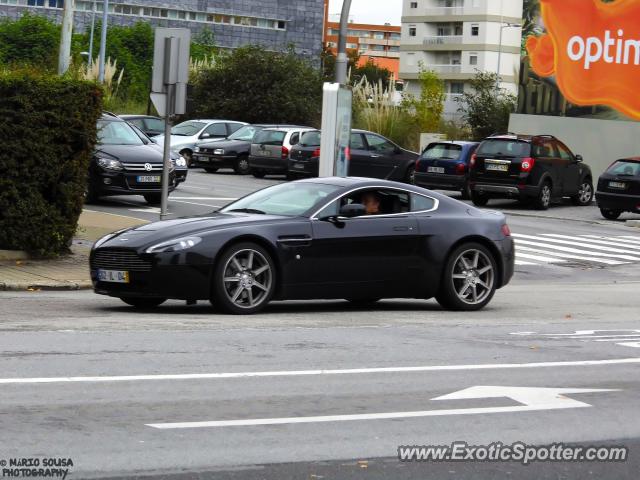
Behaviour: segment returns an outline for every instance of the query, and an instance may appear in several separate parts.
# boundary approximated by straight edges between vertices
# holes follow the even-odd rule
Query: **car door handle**
[[[372,154],[371,153],[370,158],[379,158],[382,156],[380,155]]]
[[[393,231],[400,232],[404,232],[409,231],[409,227],[405,226],[395,226],[397,227],[393,227]]]

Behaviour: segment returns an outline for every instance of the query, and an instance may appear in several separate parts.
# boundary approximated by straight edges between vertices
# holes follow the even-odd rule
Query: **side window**
[[[435,206],[435,200],[431,198],[416,194],[411,194],[411,211],[416,212],[432,210]]]
[[[132,119],[134,120],[129,120],[129,124],[130,123],[143,130],[145,129],[144,123],[143,119]]]
[[[146,125],[148,129],[155,131],[164,131],[164,121],[157,119],[146,119]]]
[[[203,134],[209,134],[210,136],[217,137],[226,137],[227,135],[226,125],[223,123],[216,123],[211,125],[204,130]]]
[[[295,132],[291,135],[290,144],[293,146],[298,145],[300,140],[300,132]]]
[[[395,149],[395,145],[382,137],[376,135],[370,134],[366,134],[366,138],[369,146],[369,150],[372,151],[386,153],[393,152]]]
[[[229,133],[230,134],[234,133],[245,125],[241,124],[242,123],[228,123],[227,125]]]
[[[373,189],[355,191],[339,200],[340,208],[345,205],[356,203],[364,205],[367,210],[367,215],[386,215],[410,212],[410,194],[406,192],[395,190]]]
[[[569,161],[573,161],[574,157],[570,150],[565,145],[560,142],[555,142],[556,148],[557,148],[559,157],[564,160]]]
[[[544,141],[539,141],[532,146],[532,153],[534,157],[541,158],[547,158],[556,156],[556,151],[551,142],[547,140],[542,140]]]
[[[350,146],[351,150],[363,150],[366,148],[365,147],[362,135],[358,133],[353,133],[355,134],[351,134],[350,141]]]

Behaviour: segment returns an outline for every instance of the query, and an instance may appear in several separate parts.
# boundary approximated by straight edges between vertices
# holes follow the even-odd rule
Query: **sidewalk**
[[[131,217],[110,214],[89,210],[84,210],[80,217],[78,230],[71,249],[72,253],[62,258],[49,260],[0,260],[0,290],[24,291],[51,290],[67,290],[88,289],[92,287],[89,271],[89,255],[92,243],[108,233],[125,228],[147,223],[145,221]]]

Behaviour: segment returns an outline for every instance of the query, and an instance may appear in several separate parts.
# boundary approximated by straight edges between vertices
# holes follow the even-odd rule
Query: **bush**
[[[3,140],[0,149],[0,249],[19,249],[43,256],[53,256],[67,252],[75,231],[82,208],[90,158],[96,141],[96,122],[101,112],[101,89],[92,83],[22,72],[0,73],[0,136]]]
[[[60,36],[60,27],[47,18],[27,13],[15,22],[8,19],[0,20],[0,63],[6,64],[29,65],[46,70],[52,70],[57,67],[58,47]]]

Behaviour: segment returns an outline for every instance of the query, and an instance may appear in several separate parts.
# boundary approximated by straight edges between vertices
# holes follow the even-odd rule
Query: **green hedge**
[[[41,256],[53,256],[68,252],[82,208],[89,163],[96,139],[96,122],[102,111],[102,96],[100,88],[93,83],[39,75],[26,72],[10,73],[0,73],[0,179],[0,249],[25,250]]]

